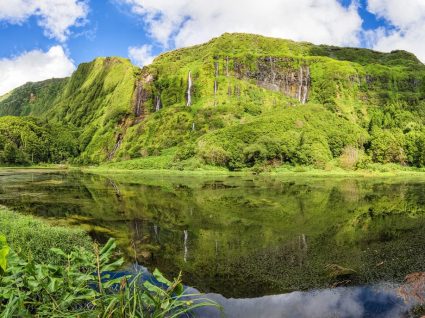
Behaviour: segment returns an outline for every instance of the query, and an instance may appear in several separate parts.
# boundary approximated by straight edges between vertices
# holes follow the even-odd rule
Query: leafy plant
[[[5,256],[9,251],[4,238],[1,237],[0,262],[3,273],[0,277],[0,318],[19,317],[68,317],[72,316],[93,317],[178,317],[185,313],[189,315],[191,310],[203,306],[217,306],[211,301],[203,298],[198,295],[185,295],[180,276],[172,282],[163,277],[159,271],[154,271],[154,276],[161,286],[157,286],[147,280],[143,282],[141,274],[134,276],[126,275],[116,278],[111,274],[123,265],[123,258],[114,259],[116,244],[112,238],[100,249],[96,243],[93,252],[81,248],[68,254],[56,248],[51,251],[64,261],[66,265],[55,265],[23,261],[13,250],[7,257],[9,266],[5,266]]]
[[[10,251],[10,249],[6,241],[6,237],[2,235],[0,235],[0,273],[6,271],[7,261],[7,257]]]

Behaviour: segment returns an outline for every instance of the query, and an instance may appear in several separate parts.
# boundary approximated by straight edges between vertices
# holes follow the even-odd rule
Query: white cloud
[[[150,45],[144,45],[140,47],[129,47],[128,52],[129,56],[133,63],[141,67],[145,66],[146,65],[151,64],[155,56],[152,53],[152,46]]]
[[[347,8],[343,6],[336,0],[269,0],[257,1],[235,0],[230,1],[226,0],[129,0],[115,0],[130,6],[133,13],[142,16],[148,31],[153,38],[165,47],[180,47],[204,42],[225,32],[245,32],[298,40],[310,41],[316,43],[326,43],[340,45],[358,45],[362,21],[358,13],[356,1]]]
[[[63,47],[58,45],[52,47],[46,52],[38,50],[34,50],[13,58],[8,59],[6,58],[0,59],[0,96],[15,88],[29,81],[39,81],[55,77],[65,77],[70,75],[75,70],[75,66],[73,63],[65,53]]]
[[[419,59],[425,62],[425,0],[368,0],[368,10],[379,17],[384,19],[390,23],[393,27],[391,31],[386,31],[381,28],[373,32],[377,33],[371,37],[373,39],[371,44],[375,50],[390,51],[398,49],[406,50],[415,53]]]
[[[66,41],[70,33],[71,26],[80,26],[85,22],[89,9],[85,0],[0,0],[0,21],[13,24],[20,24],[26,21],[30,16],[37,16],[38,25],[42,27],[46,36],[57,39],[62,42]]]
[[[402,0],[404,1],[396,0],[368,0],[368,10],[373,13],[382,18],[386,19],[394,25],[400,27],[403,31],[403,29],[407,29],[413,25],[417,22],[425,19],[425,1],[421,0]]]

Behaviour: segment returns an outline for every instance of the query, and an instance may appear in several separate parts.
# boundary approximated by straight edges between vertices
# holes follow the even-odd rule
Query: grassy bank
[[[311,166],[303,166],[283,165],[275,167],[267,166],[263,166],[252,168],[247,168],[236,171],[230,171],[227,169],[220,167],[205,165],[199,165],[194,168],[190,167],[180,168],[164,165],[159,166],[156,164],[162,160],[152,161],[152,158],[142,158],[138,159],[112,163],[89,167],[80,167],[80,169],[87,172],[103,174],[118,173],[146,174],[175,175],[209,176],[216,175],[233,175],[237,176],[256,175],[289,177],[383,177],[408,176],[425,177],[425,169],[394,164],[370,164],[360,169],[344,169],[335,165],[328,165],[322,169]]]
[[[58,248],[69,254],[77,248],[83,248],[87,250],[91,250],[93,244],[89,236],[83,231],[78,229],[53,226],[31,216],[23,215],[17,212],[11,211],[4,207],[0,207],[0,233],[6,236],[10,247],[18,253],[23,259],[39,262],[43,262],[53,264],[57,264],[58,258],[56,254],[51,251],[51,248]]]
[[[181,166],[174,166],[167,163],[168,159],[161,156],[156,157],[149,157],[90,166],[61,165],[49,164],[45,165],[17,166],[0,166],[0,170],[44,170],[48,171],[67,170],[79,170],[84,172],[100,174],[125,174],[127,173],[145,175],[164,175],[177,176],[181,175],[194,176],[212,176],[216,175],[223,176],[227,175],[238,176],[260,175],[264,176],[289,177],[393,177],[397,176],[401,177],[406,176],[425,177],[425,168],[420,168],[395,164],[369,164],[364,167],[356,169],[345,169],[340,167],[336,164],[329,164],[322,169],[312,166],[297,166],[286,164],[278,166],[259,166],[252,168],[246,168],[235,171],[230,171],[226,168],[202,164],[198,162]]]
[[[198,295],[186,295],[180,277],[171,281],[165,278],[159,271],[155,271],[150,279],[142,279],[142,273],[128,274],[119,272],[124,261],[121,257],[117,259],[116,244],[111,238],[105,246],[100,247],[89,238],[83,231],[48,225],[40,220],[0,207],[0,316],[5,318],[14,317],[125,317],[133,318],[140,317],[153,317],[157,318],[189,316],[191,310],[204,306],[217,306],[213,302],[202,298]],[[119,275],[113,276],[113,271]]]

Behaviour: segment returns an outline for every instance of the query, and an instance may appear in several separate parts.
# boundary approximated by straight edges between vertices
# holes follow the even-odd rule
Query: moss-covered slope
[[[424,165],[425,66],[412,54],[402,51],[382,53],[364,49],[321,46],[247,34],[225,34],[205,44],[161,54],[151,65],[141,69],[133,66],[128,60],[117,58],[100,58],[80,66],[71,78],[26,85],[0,98],[0,115],[33,115],[74,127],[80,133],[78,157],[74,161],[82,163],[98,163],[164,155],[170,158],[169,166],[190,167],[194,162],[221,165],[234,169],[253,166],[285,163],[322,165],[332,161],[347,167],[352,167],[369,161],[390,162],[420,166]]]

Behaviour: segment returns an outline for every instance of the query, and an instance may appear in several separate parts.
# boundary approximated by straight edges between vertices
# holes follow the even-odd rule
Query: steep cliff
[[[169,160],[166,166],[183,167],[206,163],[226,166],[233,169],[256,165],[289,163],[322,165],[332,161],[353,161],[355,166],[362,161],[393,162],[422,166],[425,160],[421,154],[425,148],[424,120],[425,110],[425,66],[412,54],[402,51],[383,53],[363,49],[320,46],[247,34],[225,34],[205,44],[173,51],[161,55],[150,65],[142,69],[135,67],[127,60],[119,58],[99,58],[90,63],[82,64],[70,78],[26,85],[0,98],[0,115],[32,115],[74,127],[80,134],[79,145],[80,153],[74,161],[84,163],[96,163],[165,155]]]

